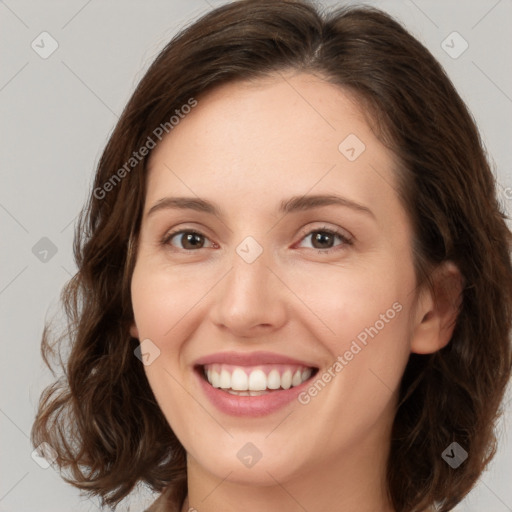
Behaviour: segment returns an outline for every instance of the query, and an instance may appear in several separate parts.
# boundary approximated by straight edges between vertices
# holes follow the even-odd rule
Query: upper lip
[[[267,364],[283,364],[300,365],[312,368],[316,368],[316,366],[306,361],[300,360],[276,353],[259,351],[250,353],[236,352],[220,352],[204,356],[195,361],[194,366],[202,366],[210,364],[228,364],[240,366],[255,366]]]

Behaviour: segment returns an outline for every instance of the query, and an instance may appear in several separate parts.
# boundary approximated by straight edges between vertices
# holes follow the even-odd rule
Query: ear
[[[137,328],[134,322],[130,327],[130,331],[129,329],[130,335],[134,338],[139,339],[139,333]]]
[[[411,342],[411,352],[422,354],[434,353],[447,345],[451,339],[456,322],[462,300],[462,295],[464,284],[464,280],[458,268],[454,263],[447,261],[435,270],[432,276],[433,290],[426,286],[420,294],[415,313],[413,331]]]

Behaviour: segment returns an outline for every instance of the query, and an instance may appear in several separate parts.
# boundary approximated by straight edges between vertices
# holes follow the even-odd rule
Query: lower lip
[[[202,388],[208,399],[223,413],[235,416],[250,416],[255,417],[267,415],[283,408],[297,398],[300,393],[308,386],[312,377],[298,386],[292,387],[287,390],[273,391],[263,395],[255,396],[237,396],[213,387],[201,374],[201,370],[195,372]]]

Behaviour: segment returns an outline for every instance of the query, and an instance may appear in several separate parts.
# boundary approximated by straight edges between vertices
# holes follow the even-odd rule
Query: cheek
[[[412,296],[410,292],[414,285],[413,269],[390,261],[382,261],[380,265],[358,269],[342,269],[332,270],[297,281],[298,293],[307,298],[307,303],[317,315],[307,326],[314,334],[314,338],[326,348],[331,358],[331,375],[324,375],[324,380],[332,383],[336,396],[343,399],[339,402],[358,410],[361,403],[374,404],[370,409],[377,413],[389,400],[392,394],[398,387],[410,353],[409,310]],[[339,405],[333,405],[333,411],[338,410]]]
[[[204,295],[207,284],[207,280],[196,272],[192,273],[185,271],[178,267],[173,268],[169,266],[153,268],[149,265],[143,264],[135,267],[132,279],[131,288],[132,303],[135,320],[141,338],[154,338],[161,341],[168,338],[179,322],[188,315]]]
[[[150,339],[158,348],[158,356],[148,365],[144,365],[144,371],[157,402],[170,425],[180,433],[195,429],[194,423],[188,416],[190,409],[190,397],[183,388],[183,377],[180,366],[181,345],[188,335],[184,329],[189,329],[190,312],[203,295],[183,273],[171,268],[155,268],[143,261],[135,267],[131,284],[132,305],[140,341]],[[195,411],[199,416],[201,411]]]
[[[352,340],[359,339],[362,343],[385,332],[393,331],[406,325],[404,311],[408,292],[413,284],[408,271],[397,272],[393,267],[382,262],[380,266],[375,265],[362,268],[338,268],[328,265],[315,271],[304,272],[296,274],[293,279],[295,293],[312,312],[311,318],[316,318],[315,322],[310,323],[310,329],[315,325],[318,336],[328,344],[333,353],[346,349]]]
[[[399,271],[395,262],[381,260],[363,268],[315,264],[277,269],[284,282],[291,284],[290,290],[284,289],[278,300],[287,302],[290,322],[299,324],[323,345],[334,358],[348,350],[355,339],[363,347],[369,346],[372,341],[381,340],[379,344],[373,343],[377,353],[381,350],[393,351],[399,349],[408,335],[405,323],[408,295],[414,283],[413,274],[402,265]],[[156,265],[143,264],[135,267],[132,282],[132,301],[135,319],[141,340],[147,338],[158,340],[160,344],[177,343],[181,335],[186,338],[194,329],[191,323],[204,323],[212,298],[208,299],[207,294],[215,295],[215,285],[223,275],[222,268],[215,271],[212,267]],[[214,300],[221,301],[223,296],[216,296]]]

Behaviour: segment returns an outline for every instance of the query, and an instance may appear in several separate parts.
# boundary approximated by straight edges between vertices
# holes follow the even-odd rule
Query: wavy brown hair
[[[98,164],[93,190],[75,231],[75,255],[78,271],[63,290],[62,298],[69,324],[56,340],[47,324],[42,339],[42,356],[50,368],[61,365],[65,373],[43,392],[31,434],[34,447],[45,441],[57,451],[57,463],[67,474],[65,480],[114,507],[141,481],[157,492],[169,487],[177,504],[186,495],[186,454],[158,406],[135,350],[139,342],[128,334],[133,320],[130,285],[145,194],[147,155],[109,188],[106,184],[154,134],[154,130],[192,99],[228,82],[255,79],[289,70],[312,73],[354,94],[379,138],[398,158],[399,195],[414,226],[414,254],[418,288],[432,285],[429,275],[445,261],[452,261],[461,271],[465,284],[456,326],[448,346],[431,355],[411,355],[403,377],[393,430],[387,475],[390,500],[397,512],[416,512],[437,503],[443,512],[452,509],[470,490],[496,451],[495,425],[512,368],[511,344],[512,298],[511,235],[496,194],[495,180],[474,120],[439,63],[399,22],[376,8],[343,6],[326,12],[305,1],[242,0],[216,8],[180,32],[163,49],[140,82],[119,119]],[[470,456],[457,470],[447,465],[440,455],[455,440]],[[62,345],[70,350],[64,361],[61,354]]]

